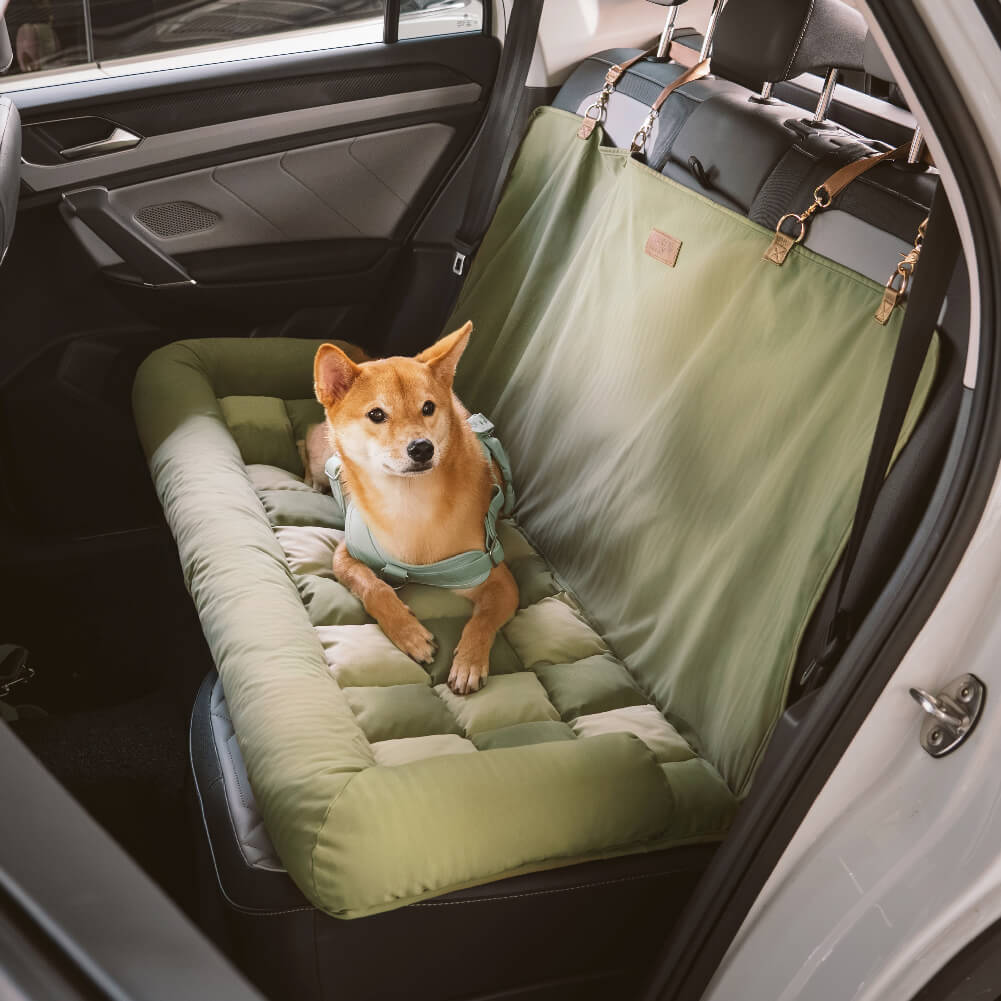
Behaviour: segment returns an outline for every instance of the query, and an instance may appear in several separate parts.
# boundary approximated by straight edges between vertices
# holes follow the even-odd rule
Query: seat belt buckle
[[[457,238],[452,242],[455,252],[452,265],[452,273],[459,277],[464,277],[468,270],[468,263],[476,252],[477,246],[465,242]]]

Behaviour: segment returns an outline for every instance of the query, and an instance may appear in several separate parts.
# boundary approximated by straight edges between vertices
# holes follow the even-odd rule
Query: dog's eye
[[[429,400],[424,403],[422,408],[422,412],[424,416],[431,416],[435,411],[435,404]]]
[[[384,422],[386,419],[386,415],[382,409],[378,408],[374,408],[367,413],[368,418],[374,423],[378,424]]]

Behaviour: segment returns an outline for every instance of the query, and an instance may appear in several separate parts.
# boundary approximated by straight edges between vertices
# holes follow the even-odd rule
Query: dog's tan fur
[[[416,564],[432,563],[484,545],[484,521],[493,486],[490,464],[467,421],[468,413],[451,389],[455,371],[473,328],[468,323],[414,358],[397,357],[357,364],[333,344],[321,345],[314,362],[315,391],[327,414],[328,447],[342,458],[342,482],[382,547],[398,561]],[[474,609],[454,653],[448,683],[454,692],[464,694],[478,690],[485,681],[495,633],[518,609],[517,585],[503,562],[477,587],[456,592],[470,599]],[[364,564],[353,557],[343,542],[334,553],[334,575],[357,596],[393,643],[421,664],[432,661],[435,641],[393,589]],[[430,468],[415,472],[406,451],[410,442],[425,437],[436,447]],[[307,444],[305,465],[312,478],[322,475],[322,464]],[[378,407],[387,417],[382,423],[373,423],[367,415]],[[421,412],[427,400],[436,406],[430,417]],[[322,441],[317,434],[314,446],[322,451]]]

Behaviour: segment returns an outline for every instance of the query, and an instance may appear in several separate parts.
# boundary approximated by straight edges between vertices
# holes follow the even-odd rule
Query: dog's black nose
[[[423,463],[429,462],[434,453],[434,446],[432,442],[427,439],[418,439],[410,442],[407,448],[407,454],[414,462]]]

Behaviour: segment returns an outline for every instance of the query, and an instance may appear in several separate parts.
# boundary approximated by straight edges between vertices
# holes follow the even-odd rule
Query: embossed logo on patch
[[[777,232],[772,242],[764,253],[763,258],[779,266],[783,265],[796,241],[793,237],[787,235],[781,232]]]
[[[676,264],[682,244],[681,241],[657,229],[652,229],[645,246],[645,253],[673,268]]]

